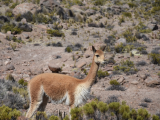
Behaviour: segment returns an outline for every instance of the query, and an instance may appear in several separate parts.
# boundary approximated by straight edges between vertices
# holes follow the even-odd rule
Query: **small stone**
[[[11,64],[10,64],[6,66],[6,70],[14,70],[16,68]]]
[[[26,23],[27,23],[26,19],[24,17],[21,21],[21,23],[25,24]]]
[[[135,80],[131,82],[131,84],[136,85],[139,83],[137,80]]]

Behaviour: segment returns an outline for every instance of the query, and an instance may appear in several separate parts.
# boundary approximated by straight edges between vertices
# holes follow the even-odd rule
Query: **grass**
[[[141,33],[148,33],[152,32],[152,30],[148,28],[140,21],[138,25],[136,26],[135,27],[136,30]]]
[[[64,33],[58,30],[56,30],[48,29],[47,32],[49,34],[53,37],[53,36],[58,37],[66,36],[64,34]]]
[[[111,80],[110,83],[110,85],[120,85],[120,83],[116,80]]]
[[[132,18],[132,14],[129,12],[124,12],[122,13],[125,17]]]
[[[98,78],[103,78],[110,75],[109,74],[107,71],[98,70],[97,75]]]
[[[136,42],[137,40],[137,39],[133,33],[133,30],[131,29],[127,29],[127,30],[122,33],[122,34],[124,37],[125,39],[126,37],[126,41],[129,42]]]
[[[149,53],[151,54],[148,54],[149,59],[150,57],[151,63],[160,65],[160,54],[153,53]]]
[[[3,29],[5,33],[8,31],[10,31],[15,34],[19,34],[23,31],[21,29],[12,24],[8,23],[7,23],[3,25],[1,29],[2,31]]]
[[[132,2],[130,2],[128,3],[129,7],[134,8],[132,7],[137,7],[137,5]]]

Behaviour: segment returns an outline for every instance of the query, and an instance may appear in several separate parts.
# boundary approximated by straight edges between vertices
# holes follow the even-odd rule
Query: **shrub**
[[[123,33],[124,38],[126,38],[126,41],[129,42],[133,42],[137,41],[136,37],[135,36],[134,34],[133,36],[132,29],[128,29],[124,32]]]
[[[14,25],[12,24],[6,23],[8,24],[3,25],[1,29],[4,30],[5,34],[7,31],[10,31],[15,34],[17,34],[21,33],[22,30]]]
[[[158,72],[158,76],[160,77],[160,72]]]
[[[148,54],[148,56],[151,60],[151,63],[160,65],[160,54],[153,53],[149,53],[151,54]]]
[[[73,51],[72,50],[70,47],[66,47],[65,51],[69,53]]]
[[[33,22],[42,23],[43,23],[47,24],[52,23],[52,19],[46,15],[45,15],[41,13],[37,13],[39,14],[34,14],[33,17]]]
[[[137,7],[137,5],[132,2],[128,3],[129,7],[134,8],[132,7]]]
[[[94,0],[93,3],[94,1],[94,5],[101,5],[101,6],[105,4],[106,1],[104,0]]]
[[[6,79],[7,80],[14,81],[14,78],[11,74],[7,74]]]
[[[109,74],[107,71],[98,70],[97,75],[98,78],[103,78],[110,75]]]
[[[131,18],[132,16],[133,15],[129,12],[123,12],[122,14],[127,17]]]
[[[36,120],[47,120],[47,116],[45,112],[40,112],[39,110],[38,112],[36,113]],[[56,119],[49,119],[49,120],[56,120]],[[58,119],[57,119],[58,120]]]
[[[119,85],[112,85],[105,90],[112,90],[125,91],[125,88],[123,86]]]
[[[116,80],[111,80],[110,83],[110,85],[120,85],[120,83]]]
[[[138,70],[134,67],[134,63],[132,61],[128,60],[124,61],[122,61],[119,63],[121,64],[113,67],[114,71],[118,71],[126,73],[127,75],[130,74],[135,74]]]
[[[54,30],[48,29],[47,32],[49,34],[52,36],[60,37],[65,36],[63,32],[61,32],[58,30]]]
[[[118,43],[115,47],[115,51],[118,53],[125,52],[125,50],[128,54],[133,48],[134,50],[134,46],[133,45],[129,45],[128,43],[128,45],[121,43],[119,45]]]
[[[7,10],[5,13],[6,16],[9,17],[13,17],[13,14],[11,10]]]
[[[18,83],[23,86],[27,86],[28,84],[29,83],[25,82],[23,78],[19,80]]]
[[[8,107],[4,105],[1,107],[0,108],[0,117],[1,115],[0,120],[11,120],[12,119],[13,120],[18,118],[21,114],[21,112],[15,109],[11,110],[13,109]]]
[[[16,2],[14,3],[9,7],[12,9],[13,9],[20,3]]]
[[[135,27],[138,32],[143,33],[151,33],[149,32],[153,31],[148,28],[140,21],[140,23]]]
[[[10,45],[13,50],[14,52],[17,46],[17,44],[15,43],[10,43]]]

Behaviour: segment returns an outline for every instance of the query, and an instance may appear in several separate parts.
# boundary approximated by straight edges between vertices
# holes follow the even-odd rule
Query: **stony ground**
[[[9,20],[9,22],[17,24],[22,23],[27,25],[22,33],[16,34],[12,31],[5,31],[1,28],[0,37],[0,78],[5,79],[8,74],[12,74],[17,81],[22,78],[27,81],[39,74],[49,72],[57,72],[79,78],[85,78],[84,68],[88,72],[90,68],[90,64],[92,60],[93,53],[90,46],[94,45],[98,49],[106,44],[105,55],[106,64],[101,66],[102,71],[107,71],[111,75],[101,78],[97,78],[97,82],[91,87],[91,95],[98,98],[103,101],[106,102],[109,96],[117,96],[120,101],[126,101],[129,106],[136,109],[141,108],[145,108],[152,114],[160,113],[160,78],[158,75],[160,71],[160,62],[153,65],[152,58],[148,58],[148,54],[153,53],[160,56],[160,21],[156,18],[160,17],[158,12],[147,16],[145,12],[147,9],[152,10],[152,6],[146,2],[138,0],[133,3],[138,5],[139,1],[142,6],[130,7],[128,3],[133,2],[124,0],[118,4],[114,1],[110,0],[103,5],[98,6],[89,1],[83,1],[82,5],[74,5],[67,7],[68,4],[63,1],[55,3],[50,9],[54,9],[54,5],[58,4],[58,8],[56,10],[61,12],[51,15],[52,23],[36,22],[28,22],[29,19],[22,16],[23,19],[16,23],[17,14],[21,11],[16,7],[12,9],[5,5],[0,5],[0,28],[8,22],[5,22],[4,21],[4,17]],[[114,66],[119,65],[122,60],[128,60],[133,61],[135,69],[139,70],[135,73],[127,75],[126,73],[122,72],[116,75]],[[46,7],[45,10],[49,9],[48,4],[41,0],[39,4],[35,4],[26,2],[30,7],[28,8],[19,0],[19,9],[25,7],[27,11],[31,11],[34,15],[36,10],[40,10],[45,15],[49,17],[40,6],[41,3]],[[68,113],[68,107],[62,104],[55,105],[57,104],[48,103],[46,109],[46,114],[56,114],[58,110]],[[117,80],[125,89],[125,91],[113,90],[106,90],[111,86],[109,81],[114,79]],[[52,36],[46,32],[48,29],[57,30],[55,23],[58,23],[58,30],[63,32],[66,35],[60,37]],[[123,51],[117,52],[115,48],[122,43],[123,46],[131,44],[135,47],[127,46]],[[148,32],[142,32],[135,27],[143,23],[144,26],[140,29],[145,30],[151,30]],[[8,16],[5,14],[8,8],[13,12],[13,16]],[[140,45],[147,52],[146,54],[136,48]],[[132,17],[125,16],[123,12],[127,12],[131,13]],[[12,40],[14,36],[21,41],[19,43]],[[66,52],[66,47],[70,45],[71,52]],[[143,102],[145,98],[151,99],[150,103]],[[133,38],[137,39],[133,42],[139,45],[134,45],[133,44],[132,37]],[[126,33],[131,36],[128,38],[123,34]],[[124,16],[124,22],[119,21]],[[141,62],[146,63],[138,65],[136,64]],[[131,34],[126,32],[126,30],[130,30]],[[11,46],[16,42],[16,47]],[[62,19],[65,15],[69,17]],[[109,62],[110,58],[115,59]],[[19,14],[24,15],[23,11]],[[60,45],[57,47],[58,41]],[[145,103],[145,106],[140,104]],[[0,2],[3,3],[3,0]]]

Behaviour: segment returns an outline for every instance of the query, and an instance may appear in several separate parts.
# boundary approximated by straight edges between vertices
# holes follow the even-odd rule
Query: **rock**
[[[156,85],[160,85],[160,80],[158,76],[151,76],[147,77],[147,79],[145,81],[146,85],[149,87],[155,87]]]
[[[44,73],[43,72],[43,68],[39,67],[33,67],[35,68],[30,68],[30,71],[31,75],[36,75]]]
[[[84,14],[84,11],[80,9],[78,5],[73,5],[70,9],[72,10],[74,14]]]
[[[145,41],[151,40],[146,36],[148,35],[142,34],[142,39]]]
[[[101,22],[97,25],[101,28],[104,28],[106,26]]]
[[[11,63],[11,62],[12,61],[8,60],[3,63],[6,65],[7,65]]]
[[[82,60],[76,63],[77,68],[82,68],[85,64],[86,66],[86,62]]]
[[[126,44],[126,39],[125,38],[121,38],[117,40],[116,43],[120,44],[121,43]]]
[[[76,31],[72,31],[71,34],[72,35],[77,35],[77,32]]]
[[[52,60],[48,63],[48,67],[52,71],[52,73],[57,73],[61,71],[62,64],[59,64],[59,63],[62,63],[62,61],[59,59],[58,60]],[[55,61],[57,61],[55,62]],[[58,62],[58,61],[60,61]],[[57,63],[56,62],[57,62]]]
[[[10,22],[9,18],[5,16],[0,16],[0,21],[5,22]]]
[[[117,81],[120,83],[123,83],[125,79],[122,75]]]
[[[132,82],[131,80],[131,84],[136,85],[139,83],[137,80],[133,80]]]
[[[21,30],[28,32],[31,32],[32,30],[32,25],[30,24],[25,23],[27,24],[25,24],[19,23],[18,26]]]
[[[93,15],[97,12],[96,11],[92,9],[87,9],[85,12],[88,16]]]
[[[138,50],[136,49],[134,49],[130,52],[135,56],[140,56],[140,54]]]
[[[18,120],[27,120],[29,119],[23,116],[21,116],[16,119]]]
[[[135,35],[137,39],[141,39],[143,34],[138,32],[135,34]]]
[[[14,15],[22,14],[20,15],[22,15],[28,12],[31,12],[33,14],[37,11],[38,7],[38,5],[30,3],[23,3],[18,5],[12,10],[14,11],[12,11]]]
[[[6,70],[14,70],[15,69],[14,65],[10,64],[6,66]]]
[[[95,23],[88,23],[88,27],[97,27],[99,26]]]
[[[157,24],[154,24],[150,23],[146,26],[153,31],[156,30],[158,30],[158,28]]]
[[[21,21],[22,24],[26,24],[27,22],[25,18],[24,17]]]
[[[6,38],[7,40],[11,41],[13,38],[15,36],[11,34],[11,31],[7,31]]]
[[[139,77],[144,80],[147,78],[147,75],[143,74],[139,74]]]
[[[30,38],[28,34],[26,33],[22,33],[22,38],[25,39],[29,39]]]
[[[3,66],[3,63],[1,59],[0,62],[0,66]]]
[[[60,3],[59,3],[55,0],[40,0],[40,5],[42,10],[45,9],[46,9],[50,12],[52,12],[54,9],[58,15],[63,19],[67,19],[67,15],[65,11],[60,5]]]

